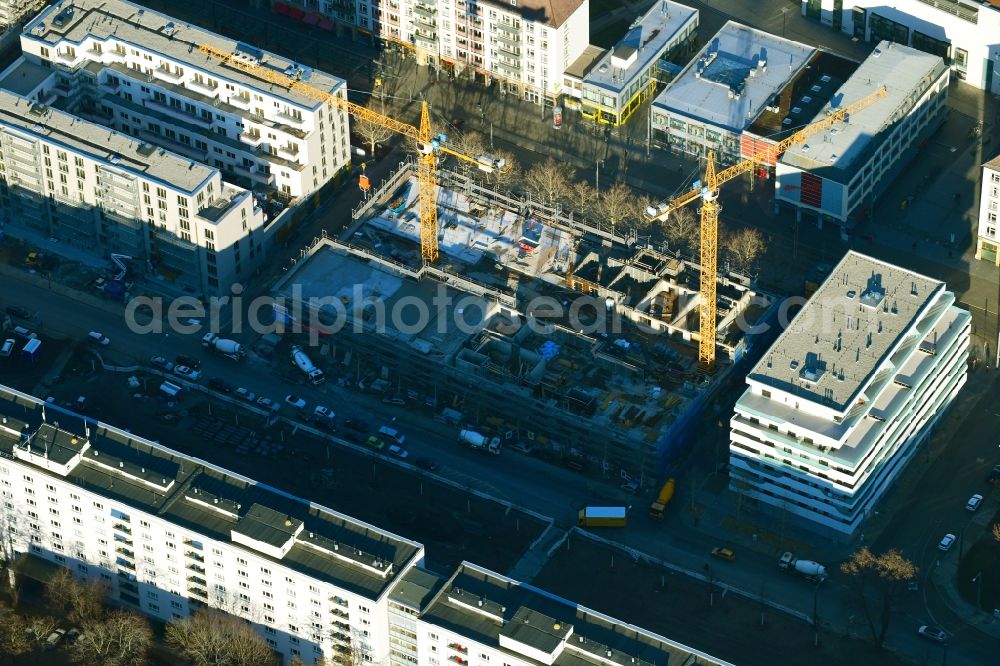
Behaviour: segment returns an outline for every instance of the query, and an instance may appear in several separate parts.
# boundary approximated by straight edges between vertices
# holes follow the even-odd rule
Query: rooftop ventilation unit
[[[168,36],[172,36],[175,32],[176,28],[173,22],[168,22],[163,28],[163,33]]]

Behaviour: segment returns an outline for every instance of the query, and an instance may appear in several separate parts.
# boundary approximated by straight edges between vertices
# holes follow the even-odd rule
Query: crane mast
[[[841,122],[846,122],[851,113],[860,111],[887,94],[885,86],[879,86],[876,90],[848,105],[830,112],[826,117],[807,126],[781,141],[756,151],[753,156],[717,172],[713,151],[708,151],[704,177],[701,185],[675,198],[658,208],[651,208],[646,211],[656,221],[663,221],[673,212],[697,199],[701,200],[700,227],[700,253],[701,271],[699,285],[699,364],[704,370],[714,367],[716,352],[717,316],[717,297],[718,218],[721,208],[718,199],[720,186],[738,176],[749,172],[759,164],[772,164],[787,148],[801,143]]]

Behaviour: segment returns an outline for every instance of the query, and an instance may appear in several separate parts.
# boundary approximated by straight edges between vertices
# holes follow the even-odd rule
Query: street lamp
[[[604,160],[595,160],[595,190],[599,191],[599,172]]]
[[[981,570],[971,581],[977,583],[977,598],[976,609],[977,611],[981,610],[981,589],[982,575]]]

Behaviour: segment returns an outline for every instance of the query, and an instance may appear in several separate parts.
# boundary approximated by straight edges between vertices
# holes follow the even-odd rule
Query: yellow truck
[[[674,478],[669,478],[662,486],[657,497],[652,503],[650,507],[649,515],[656,520],[662,520],[664,515],[665,509],[674,493],[676,483]]]
[[[582,527],[624,527],[627,523],[627,508],[623,506],[611,507],[597,507],[589,506],[580,510],[578,516],[578,525]]]

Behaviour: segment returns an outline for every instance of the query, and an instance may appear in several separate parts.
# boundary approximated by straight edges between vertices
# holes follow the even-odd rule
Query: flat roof
[[[27,434],[31,453],[15,456],[24,464],[33,466],[39,473],[59,477],[124,506],[136,508],[183,527],[191,533],[223,542],[370,599],[378,599],[423,550],[421,545],[329,509],[102,423],[87,420],[64,409],[0,385],[0,414],[8,418],[0,427],[0,456],[13,459],[15,448],[25,450],[22,433]],[[234,532],[276,547],[292,545],[280,560],[232,539]],[[73,454],[83,451],[75,464]],[[60,465],[53,469],[46,461]]]
[[[86,155],[124,172],[156,180],[193,194],[216,173],[216,169],[137,140],[129,136],[17,95],[5,90],[0,90],[0,126],[6,126],[44,142],[62,146]]]
[[[47,8],[26,24],[21,39],[32,39],[51,45],[66,41],[79,45],[89,37],[104,41],[119,41],[159,53],[173,60],[197,68],[221,79],[235,82],[311,109],[323,103],[307,96],[267,82],[225,65],[198,50],[199,45],[207,44],[226,52],[241,52],[261,58],[259,63],[280,73],[298,63],[264,50],[233,40],[151,9],[123,0],[74,0],[72,4],[58,3]],[[313,68],[303,68],[307,75],[302,78],[310,85],[332,93],[345,83],[342,79]]]
[[[447,577],[416,567],[411,567],[406,573],[394,586],[389,595],[389,600],[422,612],[436,593],[447,581]]]
[[[849,251],[749,374],[747,378],[814,402],[842,410],[846,409],[895,346],[903,333],[911,328],[946,287],[943,282],[854,251]]]
[[[28,60],[20,56],[5,72],[6,74],[0,82],[0,88],[7,90],[21,96],[28,96],[45,80],[55,75],[54,70]]]
[[[848,181],[856,174],[854,168],[861,158],[877,148],[885,139],[882,133],[907,114],[917,99],[948,69],[940,57],[916,49],[883,40],[838,91],[831,101],[817,114],[817,118],[825,117],[830,110],[852,103],[875,91],[880,86],[886,86],[887,96],[850,115],[849,122],[842,123],[802,144],[789,148],[780,159],[782,163],[838,181]]]
[[[663,54],[669,43],[690,22],[698,18],[698,10],[669,0],[655,3],[646,14],[633,23],[626,34],[613,48],[606,51],[584,76],[584,83],[617,93],[629,87],[636,76],[645,71]],[[627,67],[621,68],[615,65],[622,60],[629,63]]]
[[[986,162],[983,166],[992,170],[996,171],[1000,171],[1000,153],[997,156],[990,160]]]
[[[589,43],[588,45],[576,60],[566,68],[564,74],[582,80],[589,72],[592,67],[600,60],[607,50]]]
[[[468,563],[464,562],[437,593],[422,616],[424,621],[450,630],[534,664],[542,663],[531,655],[540,651],[555,656],[553,661],[543,662],[552,666],[664,666],[681,663],[692,655],[697,655],[700,663],[724,663],[710,656],[538,589]]]
[[[729,20],[654,101],[654,106],[672,113],[738,133],[749,127],[771,101],[808,62],[815,52],[815,48],[734,22]]]

